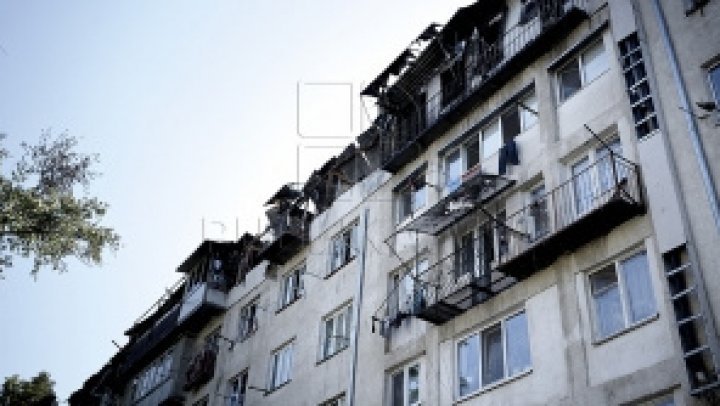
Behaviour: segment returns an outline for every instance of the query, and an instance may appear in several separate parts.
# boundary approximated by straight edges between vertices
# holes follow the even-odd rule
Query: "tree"
[[[67,270],[66,258],[75,257],[86,263],[100,264],[106,248],[117,250],[119,246],[119,237],[112,229],[101,225],[101,221],[106,213],[108,205],[94,197],[87,195],[87,187],[98,174],[92,170],[92,165],[97,162],[97,156],[76,152],[77,139],[65,133],[55,137],[48,130],[43,132],[37,145],[21,144],[22,156],[11,166],[8,174],[0,173],[0,278],[5,269],[12,266],[14,256],[33,258],[32,276],[36,276],[41,267],[48,266],[61,273]],[[8,150],[1,145],[5,137],[0,134],[0,167],[5,168],[4,162],[9,156]]]
[[[55,382],[50,379],[49,373],[42,371],[37,376],[32,378],[28,381],[22,379],[17,375],[6,377],[0,395],[0,406],[27,406],[31,405],[36,406],[48,405],[53,405],[57,404],[54,389]]]

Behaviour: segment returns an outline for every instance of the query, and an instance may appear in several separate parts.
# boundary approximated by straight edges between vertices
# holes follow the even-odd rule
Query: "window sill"
[[[471,399],[511,383],[526,376],[531,374],[533,371],[532,367],[527,369],[512,376],[505,378],[481,388],[476,391],[459,398],[454,401],[453,404],[461,404]]]
[[[333,358],[337,355],[341,353],[346,350],[349,346],[346,346],[341,349],[338,350],[332,354],[328,355],[321,359],[317,361],[316,362],[316,366],[318,366]]]
[[[659,313],[656,313],[646,318],[636,322],[616,332],[604,337],[593,339],[592,343],[594,347],[595,346],[599,346],[620,336],[624,335],[648,324],[658,319],[659,319]]]
[[[265,391],[264,396],[268,396],[272,394],[285,386],[292,382],[292,379],[290,379],[274,387],[270,388]]]
[[[302,296],[300,296],[287,303],[278,308],[275,312],[275,314],[278,314],[292,305],[298,301],[299,301]]]
[[[357,256],[354,256],[348,261],[340,266],[336,269],[333,270],[324,277],[326,280],[330,278],[337,273],[350,264],[353,263],[356,257]]]

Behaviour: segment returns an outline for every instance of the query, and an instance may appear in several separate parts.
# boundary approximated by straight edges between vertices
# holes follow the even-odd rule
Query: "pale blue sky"
[[[358,94],[363,83],[372,80],[430,21],[445,22],[464,1],[375,0],[360,2],[322,0],[310,1],[68,1],[0,0],[0,132],[9,135],[5,145],[17,155],[19,141],[36,141],[43,129],[65,130],[81,139],[80,150],[100,153],[99,171],[103,173],[90,190],[112,205],[107,220],[123,236],[123,248],[98,268],[74,263],[65,275],[43,272],[35,283],[26,264],[19,262],[0,283],[0,378],[16,373],[28,378],[44,368],[57,382],[56,390],[63,400],[104,364],[116,350],[110,340],[125,343],[124,330],[180,276],[174,270],[201,241],[201,219],[223,221],[228,227],[224,237],[233,237],[237,217],[241,231],[256,231],[264,202],[282,183],[297,180],[296,167],[300,167],[300,179],[351,139],[321,138],[328,135],[355,136],[363,126]],[[297,88],[301,95],[300,130],[315,139],[297,137]],[[206,225],[207,234],[222,237],[218,226]],[[351,112],[349,85],[354,96]]]

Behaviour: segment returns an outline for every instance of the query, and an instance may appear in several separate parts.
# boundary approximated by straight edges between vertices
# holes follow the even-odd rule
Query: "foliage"
[[[37,376],[27,380],[23,380],[17,375],[6,377],[0,395],[0,406],[9,406],[50,405],[55,404],[56,396],[53,388],[56,383],[50,379],[49,373],[42,371]]]
[[[75,257],[86,263],[101,264],[103,251],[107,248],[118,250],[119,237],[114,230],[99,224],[106,213],[108,205],[94,197],[86,195],[88,184],[98,175],[91,170],[98,157],[77,152],[77,139],[64,133],[55,137],[48,131],[44,131],[37,145],[21,144],[23,153],[6,175],[4,168],[0,176],[0,278],[5,268],[12,266],[13,256],[33,258],[32,276],[36,276],[41,267],[48,266],[55,270],[62,272],[67,270],[66,258]],[[0,135],[0,167],[9,156],[8,151],[1,146],[4,136]]]

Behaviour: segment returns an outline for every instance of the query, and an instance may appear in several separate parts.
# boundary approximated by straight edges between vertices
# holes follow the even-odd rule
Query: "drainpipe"
[[[677,57],[674,47],[671,41],[667,25],[666,19],[662,10],[659,0],[653,0],[653,4],[664,47],[667,55],[668,61],[672,71],[673,79],[685,118],[687,125],[690,138],[697,164],[699,168],[704,188],[713,216],[715,223],[716,230],[720,235],[720,205],[718,202],[718,195],[709,170],[706,156],[700,138],[695,117],[692,113],[687,90],[680,73]]]
[[[360,324],[360,311],[362,303],[364,278],[366,267],[367,229],[369,209],[365,208],[361,216],[358,224],[359,228],[358,238],[359,246],[358,258],[359,262],[357,285],[355,299],[353,302],[353,308],[352,329],[350,337],[351,356],[350,371],[350,379],[348,389],[348,406],[355,406],[355,394],[358,351],[358,336]]]

